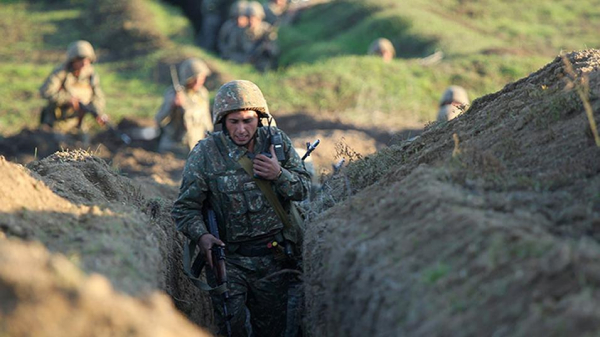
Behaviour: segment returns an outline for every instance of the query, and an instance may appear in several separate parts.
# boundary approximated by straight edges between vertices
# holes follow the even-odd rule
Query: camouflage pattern
[[[396,52],[394,47],[390,40],[389,40],[385,38],[380,38],[374,41],[373,41],[369,47],[368,52],[371,55],[377,55],[382,56],[384,52],[391,52],[393,57],[395,56]]]
[[[67,49],[67,61],[71,61],[77,58],[88,58],[92,63],[96,61],[96,56],[93,48],[91,44],[87,41],[83,40],[79,40],[71,43]]]
[[[284,14],[288,8],[287,1],[284,1],[285,5],[282,6],[278,5],[276,1],[271,1],[263,5],[265,15],[264,20],[268,23],[272,25],[278,24],[280,19]]]
[[[214,123],[215,125],[222,122],[224,116],[233,111],[244,110],[254,110],[262,117],[268,118],[270,116],[266,100],[265,100],[260,88],[250,81],[242,80],[235,80],[224,84],[218,91],[215,97],[213,110],[214,116]]]
[[[447,88],[443,94],[440,103],[440,108],[438,114],[437,121],[448,121],[453,119],[459,115],[466,107],[470,102],[466,91],[463,87],[454,85]]]
[[[208,77],[211,73],[211,71],[206,64],[206,63],[199,59],[191,58],[186,60],[180,65],[179,70],[179,78],[182,83],[180,84],[185,84],[194,78],[198,76],[203,76]]]
[[[265,17],[265,13],[263,7],[259,2],[255,1],[250,1],[247,5],[246,10],[247,8],[246,15],[246,16],[251,17],[257,17],[261,19],[262,21]]]
[[[218,41],[218,49],[222,59],[231,60],[238,63],[244,63],[246,59],[243,42],[244,40],[244,35],[245,27],[239,27],[237,24],[236,19],[229,19],[224,23],[219,32]]]
[[[253,64],[258,70],[262,71],[273,68],[279,53],[279,48],[277,42],[277,32],[269,23],[262,21],[260,23],[254,26],[250,26],[245,30],[243,38],[243,48],[247,62]]]
[[[238,252],[240,245],[253,245],[256,239],[271,235],[280,235],[283,224],[253,179],[238,163],[239,158],[248,155],[248,148],[236,145],[224,132],[216,132],[199,142],[190,154],[185,166],[179,196],[174,205],[172,215],[178,230],[196,242],[207,230],[201,211],[203,203],[208,202],[215,211],[221,238],[226,244],[227,250],[226,264],[231,298],[228,302],[228,309],[233,316],[231,323],[234,336],[248,336],[246,328],[246,307],[250,311],[252,330],[254,336],[282,336],[285,327],[287,300],[287,274],[281,274],[265,279],[265,277],[280,271],[287,266],[277,257],[278,251],[273,248],[273,254],[254,257],[241,256]],[[304,200],[310,192],[310,178],[293,146],[289,137],[275,127],[259,127],[255,139],[255,154],[264,152],[270,144],[268,132],[281,132],[284,143],[285,160],[281,162],[282,174],[271,185],[285,209],[289,211],[292,201]],[[217,322],[222,336],[225,331],[220,295],[212,295],[213,305]],[[208,282],[214,285],[213,275],[207,272]]]
[[[75,76],[71,69],[72,60],[81,57],[89,58],[91,62],[97,60],[92,46],[86,41],[77,41],[70,44],[67,51],[67,58],[65,62],[54,69],[52,73],[48,76],[39,90],[41,97],[48,101],[47,106],[43,109],[41,119],[42,123],[52,126],[54,122],[74,118],[78,116],[73,109],[68,106],[72,97],[76,97],[83,104],[90,105],[102,114],[105,107],[105,97],[103,92],[100,87],[100,80],[94,69],[92,64],[81,69],[79,76]]]
[[[200,139],[204,138],[207,131],[213,131],[213,126],[210,114],[209,94],[207,89],[204,87],[197,91],[186,89],[183,91],[184,97],[184,102],[182,107],[177,107],[173,105],[176,92],[171,86],[165,93],[163,102],[156,115],[155,120],[162,130],[158,151],[162,153],[169,151],[175,151],[179,145],[183,143],[188,146],[188,151],[192,149]]]

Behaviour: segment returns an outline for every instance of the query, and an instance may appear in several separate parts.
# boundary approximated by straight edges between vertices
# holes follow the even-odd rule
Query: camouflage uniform
[[[96,56],[93,48],[89,42],[81,40],[72,43],[68,46],[67,53],[66,62],[55,68],[42,85],[39,91],[42,97],[48,100],[48,105],[42,110],[41,117],[41,123],[52,127],[56,121],[60,121],[77,117],[77,113],[68,105],[72,97],[76,97],[82,104],[89,105],[93,108],[100,114],[104,111],[105,103],[104,94],[99,85],[99,78],[92,65],[87,66],[81,69],[79,76],[75,76],[71,68],[72,62],[78,58],[88,58],[92,63],[96,61]]]
[[[258,69],[262,71],[273,67],[279,52],[276,42],[277,38],[277,34],[273,27],[268,23],[264,21],[260,21],[261,22],[253,26],[251,24],[245,31],[243,43],[243,48],[246,55],[247,62],[251,63]],[[256,17],[264,20],[265,14],[261,4],[253,0],[248,6],[248,17]]]
[[[264,12],[265,12],[265,16],[264,20],[271,25],[275,25],[279,23],[281,17],[285,12],[286,11],[288,6],[287,5],[282,7],[278,6],[274,1],[270,1],[269,3],[265,3],[263,6]]]
[[[449,86],[446,90],[442,96],[440,103],[440,108],[438,114],[437,121],[448,121],[458,116],[466,107],[469,103],[468,95],[466,91],[463,87],[457,86]]]
[[[369,55],[373,55],[384,56],[384,53],[389,53],[391,56],[391,58],[395,57],[396,52],[394,47],[390,40],[389,40],[385,38],[380,38],[374,41],[373,41],[369,47],[368,52]]]
[[[219,30],[220,28],[227,17],[226,9],[234,2],[230,0],[203,0],[201,3],[201,11],[202,15],[201,30],[197,36],[198,45],[205,49],[212,51],[216,50],[217,44],[216,46]]]
[[[233,317],[230,321],[234,336],[246,336],[246,307],[250,312],[252,329],[254,336],[281,336],[285,330],[288,278],[285,274],[272,275],[286,267],[284,261],[276,257],[281,253],[278,247],[266,246],[274,241],[281,242],[283,224],[253,179],[238,163],[238,159],[249,154],[246,147],[236,145],[225,132],[216,132],[199,142],[190,154],[185,166],[179,195],[172,212],[177,228],[193,241],[198,241],[202,235],[208,233],[201,212],[203,202],[208,202],[215,212],[218,221],[221,240],[226,243],[227,255],[226,263],[230,298],[228,302],[228,310]],[[305,199],[309,195],[310,179],[289,138],[280,130],[274,127],[258,127],[255,140],[255,154],[265,151],[270,144],[268,132],[280,132],[284,141],[285,160],[281,162],[282,172],[278,178],[271,182],[271,186],[284,207],[288,212],[292,201]],[[245,95],[251,96],[257,93],[244,90],[236,92],[228,90],[237,83],[246,81],[234,81],[223,85],[215,99],[215,124],[220,122],[226,113],[240,110],[236,99]],[[225,328],[220,295],[213,295],[212,299],[217,321],[223,335]],[[267,115],[266,104],[247,104],[247,110],[251,105],[262,117]],[[207,271],[208,283],[214,283],[214,276]],[[235,110],[226,111],[228,107]]]
[[[162,152],[175,150],[178,145],[183,142],[188,146],[188,150],[192,149],[198,141],[204,137],[207,131],[212,131],[213,127],[211,119],[208,91],[203,85],[199,90],[195,91],[184,86],[183,92],[184,96],[184,101],[182,106],[178,107],[173,104],[176,94],[175,88],[171,87],[167,90],[164,96],[163,103],[155,117],[155,120],[162,130],[158,151]],[[188,59],[181,64],[179,68],[179,77],[184,84],[198,76],[208,76],[210,72],[209,68],[201,60],[195,59]]]
[[[237,1],[232,7],[230,11],[230,19],[225,22],[219,30],[218,43],[218,48],[222,58],[232,60],[239,63],[245,62],[245,56],[243,46],[243,38],[245,27],[238,26],[237,19],[240,16],[245,16],[246,14],[247,1]]]

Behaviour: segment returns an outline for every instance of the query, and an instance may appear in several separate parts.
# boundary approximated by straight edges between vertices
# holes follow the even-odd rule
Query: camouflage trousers
[[[236,254],[231,254],[227,256],[226,264],[230,297],[227,303],[227,308],[231,317],[230,322],[232,330],[232,336],[275,337],[283,336],[285,332],[286,322],[288,283],[288,277],[285,273],[275,274],[285,268],[284,262],[277,260],[274,255],[254,257],[247,257]],[[226,336],[227,332],[223,312],[223,301],[221,295],[211,294],[211,298],[215,314],[215,319],[219,329],[219,336]],[[207,272],[208,282],[214,284],[214,277],[211,272]],[[247,311],[250,315],[247,325]]]

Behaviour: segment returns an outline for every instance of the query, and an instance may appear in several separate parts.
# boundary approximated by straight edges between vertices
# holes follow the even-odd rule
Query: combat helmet
[[[465,105],[469,104],[469,99],[466,91],[462,86],[452,85],[445,90],[440,101],[440,106],[446,105],[454,103],[457,103],[461,105]]]
[[[239,16],[243,16],[247,14],[248,1],[247,1],[241,0],[243,1],[237,1],[231,5],[229,12],[229,16],[232,18],[235,18]]]
[[[196,77],[200,75],[209,76],[211,73],[211,71],[206,64],[206,63],[199,59],[195,58],[191,58],[182,62],[179,68],[179,76],[182,83],[186,83],[192,78]]]
[[[382,55],[384,51],[388,51],[392,53],[392,57],[395,56],[396,51],[391,41],[385,38],[378,38],[377,40],[373,41],[369,47],[368,52],[371,55]]]
[[[252,1],[247,4],[246,13],[247,17],[255,17],[253,16],[263,19],[265,18],[265,14],[263,6],[257,1]]]
[[[96,56],[94,50],[92,46],[88,41],[83,40],[80,40],[73,42],[68,46],[67,51],[67,60],[68,62],[72,61],[77,58],[88,58],[92,63],[96,61]]]
[[[218,91],[215,97],[213,110],[214,116],[213,124],[221,123],[226,115],[231,112],[242,110],[253,110],[257,112],[260,118],[269,118],[270,116],[266,101],[261,91],[256,84],[245,80],[234,80],[223,85]]]

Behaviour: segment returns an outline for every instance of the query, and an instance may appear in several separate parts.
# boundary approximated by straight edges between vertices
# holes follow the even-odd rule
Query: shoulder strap
[[[270,185],[267,181],[255,178],[253,174],[252,162],[247,156],[243,156],[237,161],[247,173],[252,177],[271,205],[282,222],[286,228],[291,229],[292,225],[290,219]]]

